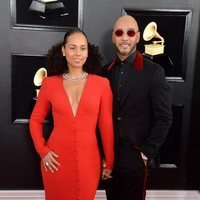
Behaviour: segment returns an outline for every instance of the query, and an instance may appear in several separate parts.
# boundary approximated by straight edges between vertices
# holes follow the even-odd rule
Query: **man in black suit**
[[[115,23],[112,36],[112,40],[116,48],[117,56],[115,60],[103,69],[103,74],[109,79],[114,96],[113,111],[115,134],[115,162],[112,179],[108,181],[106,188],[107,200],[141,200],[145,199],[146,189],[146,176],[148,161],[156,156],[167,135],[172,120],[172,116],[170,100],[169,87],[167,84],[163,68],[149,60],[145,59],[140,52],[136,50],[137,43],[139,42],[140,34],[137,22],[132,16],[121,16]]]

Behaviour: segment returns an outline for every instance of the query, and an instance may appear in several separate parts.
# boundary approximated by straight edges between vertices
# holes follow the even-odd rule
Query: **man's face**
[[[124,17],[125,18],[121,17],[116,23],[114,27],[112,36],[112,40],[116,47],[118,56],[122,60],[126,59],[129,55],[135,51],[137,43],[138,43],[140,36],[140,35],[137,24],[133,19]]]

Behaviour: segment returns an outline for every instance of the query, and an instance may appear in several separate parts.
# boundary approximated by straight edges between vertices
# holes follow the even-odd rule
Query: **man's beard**
[[[128,51],[124,51],[120,50],[117,46],[116,49],[119,55],[120,54],[122,56],[127,57],[135,51],[136,47],[134,46],[129,50],[131,51],[126,52]]]

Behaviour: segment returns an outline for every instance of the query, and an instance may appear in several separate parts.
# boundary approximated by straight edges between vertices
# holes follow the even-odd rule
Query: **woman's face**
[[[81,33],[74,33],[68,37],[66,43],[62,48],[62,52],[64,57],[65,55],[68,64],[69,70],[73,68],[82,68],[84,64],[86,61],[88,54],[88,43],[86,37]]]

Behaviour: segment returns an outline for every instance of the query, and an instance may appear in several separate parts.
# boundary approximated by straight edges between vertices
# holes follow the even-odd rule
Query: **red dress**
[[[114,157],[112,110],[112,94],[108,80],[96,75],[89,74],[80,100],[76,116],[73,114],[67,94],[64,89],[62,76],[54,76],[45,78],[42,85],[38,98],[30,119],[30,131],[36,150],[42,158],[51,150],[60,156],[56,159],[60,164],[59,170],[53,173],[49,171],[45,171],[43,162],[41,162],[41,167],[44,186],[46,199],[49,200],[93,200],[97,189],[100,176],[101,166],[101,160],[96,135],[96,126],[98,125],[100,130],[107,168],[112,170]],[[50,109],[51,107],[54,121],[54,128],[47,142],[43,137],[43,122]]]

